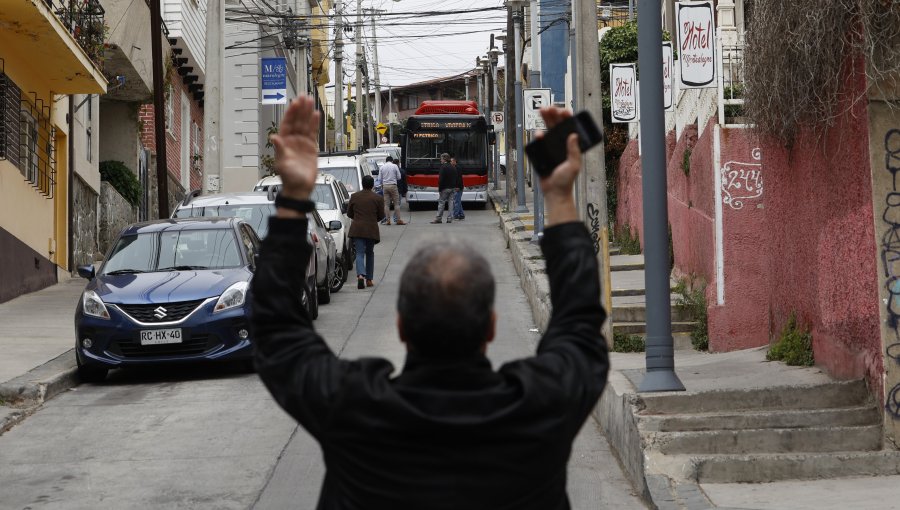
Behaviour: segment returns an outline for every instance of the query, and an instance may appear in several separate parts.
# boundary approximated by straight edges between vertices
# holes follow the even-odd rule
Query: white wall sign
[[[610,71],[611,105],[611,117],[613,123],[624,123],[637,122],[637,89],[636,70],[634,62],[627,64],[610,64]]]
[[[716,70],[714,9],[712,1],[682,2],[677,4],[676,32],[679,51],[680,80],[682,88],[715,88],[717,84]]]
[[[533,89],[526,89],[523,91],[524,123],[525,130],[545,130],[546,126],[539,112],[541,108],[552,106],[551,99],[551,89],[547,88],[535,88]]]
[[[673,68],[673,50],[671,42],[662,42],[663,68],[663,89],[664,109],[667,111],[674,111],[674,91]]]
[[[495,132],[500,132],[504,131],[504,111],[493,111],[490,115],[490,120]]]

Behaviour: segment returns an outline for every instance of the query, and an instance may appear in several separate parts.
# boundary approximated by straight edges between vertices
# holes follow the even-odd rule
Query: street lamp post
[[[516,131],[515,135],[516,145],[516,193],[517,204],[514,212],[521,213],[528,212],[525,195],[524,162],[523,115],[523,94],[521,78],[522,55],[521,38],[521,27],[523,23],[523,17],[522,8],[527,4],[527,0],[506,0],[506,7],[513,10],[515,63],[515,74],[514,91],[516,102],[515,121]]]

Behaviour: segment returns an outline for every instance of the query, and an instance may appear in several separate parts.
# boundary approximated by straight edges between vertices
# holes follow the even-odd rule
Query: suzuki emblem
[[[165,318],[167,314],[167,310],[164,307],[160,306],[158,308],[154,309],[154,315],[157,319],[161,319]]]

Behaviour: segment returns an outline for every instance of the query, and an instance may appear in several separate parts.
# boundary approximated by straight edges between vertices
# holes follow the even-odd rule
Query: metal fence
[[[108,27],[105,20],[105,11],[98,0],[42,0],[45,4],[61,21],[88,56],[98,67],[102,67]]]
[[[744,60],[744,45],[742,41],[732,44],[723,44],[720,39],[717,43],[719,55],[719,88],[718,92],[719,102],[719,124],[724,125],[745,125],[743,108],[744,102],[743,95],[745,87]]]
[[[57,166],[56,149],[57,132],[50,119],[51,106],[33,93],[23,94],[21,89],[0,69],[0,159],[7,160],[18,168],[25,181],[48,199],[54,197]]]
[[[626,24],[628,21],[637,19],[637,9],[634,5],[630,13],[628,5],[621,5],[599,4],[597,7],[598,22],[599,28],[608,27],[617,27]]]

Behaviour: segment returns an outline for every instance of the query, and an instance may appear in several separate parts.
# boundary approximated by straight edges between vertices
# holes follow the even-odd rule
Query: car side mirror
[[[87,279],[93,279],[96,275],[94,265],[83,265],[77,267],[77,272],[80,277]]]
[[[348,209],[348,203],[346,202],[342,202],[340,208],[342,214],[346,214]]]
[[[339,230],[344,227],[343,226],[342,222],[337,220],[331,220],[333,221],[329,221],[327,228],[330,231],[335,231]]]

